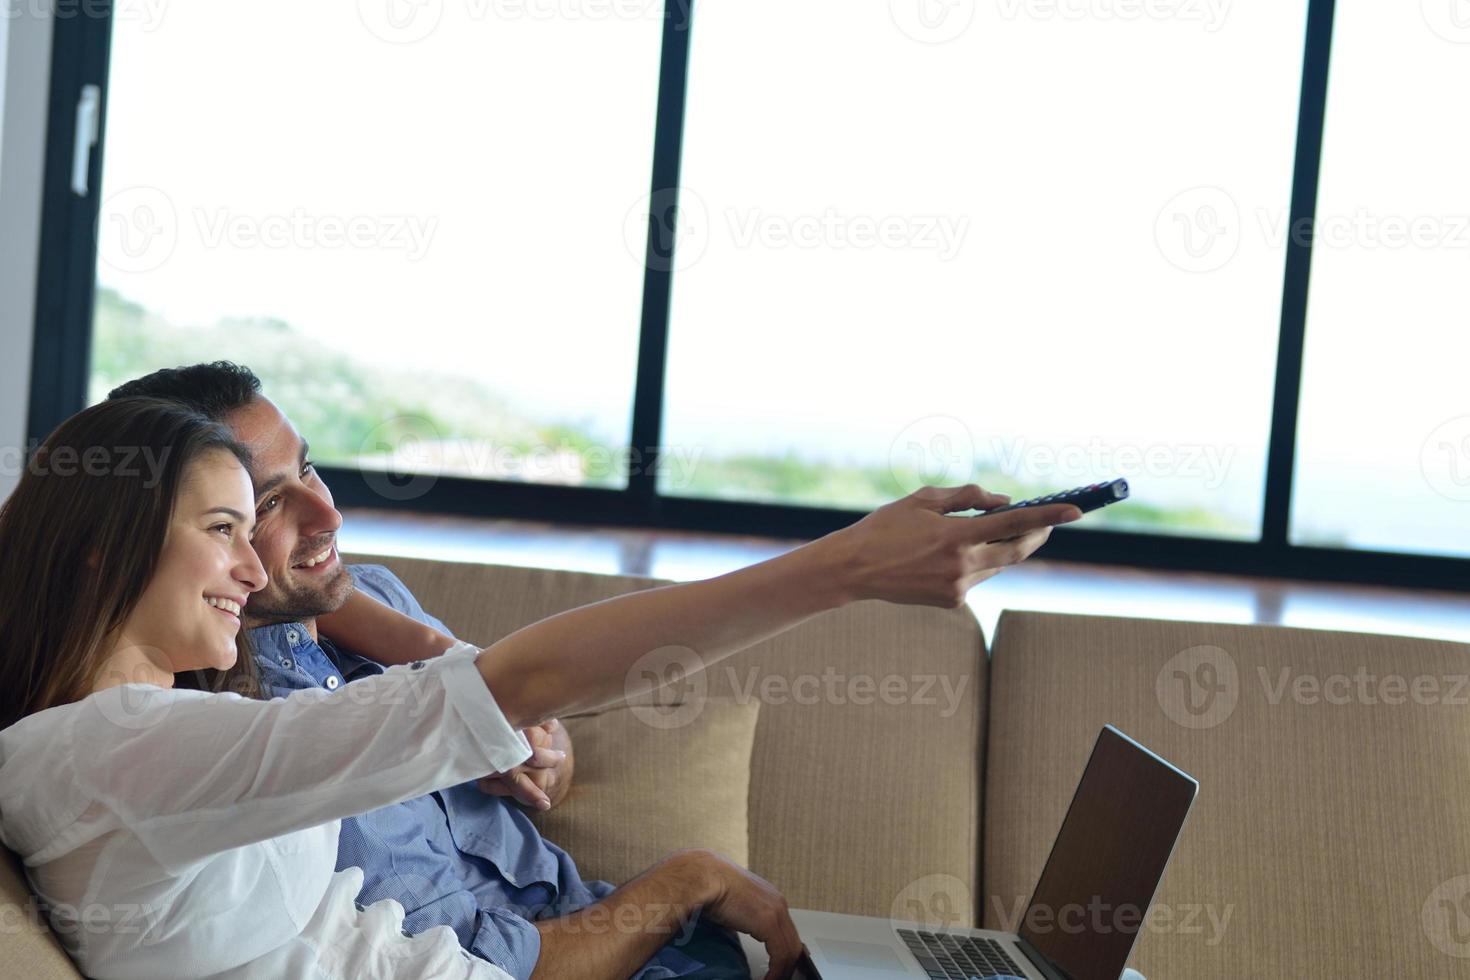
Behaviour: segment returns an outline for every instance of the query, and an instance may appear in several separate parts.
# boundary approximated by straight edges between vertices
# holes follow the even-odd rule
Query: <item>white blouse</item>
[[[340,819],[518,765],[530,757],[530,744],[507,721],[476,670],[477,648],[460,643],[437,659],[392,668],[333,690],[311,689],[268,701],[140,684],[125,684],[28,716],[0,733],[0,839],[23,859],[32,888],[48,906],[52,927],[83,973],[99,980],[167,980],[173,978],[368,980],[375,978],[508,978],[504,971],[464,951],[447,925],[409,937],[402,935],[403,908],[389,899],[360,910],[355,901],[363,876],[359,868],[334,873]]]

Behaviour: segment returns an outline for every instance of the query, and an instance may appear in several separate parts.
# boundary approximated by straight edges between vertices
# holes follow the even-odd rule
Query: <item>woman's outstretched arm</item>
[[[636,592],[574,609],[527,626],[492,645],[478,660],[479,671],[511,725],[520,728],[550,717],[592,709],[645,692],[787,630],[812,617],[862,598],[957,609],[971,587],[1033,553],[1047,538],[1053,525],[1077,519],[1082,513],[1071,505],[1020,508],[991,516],[950,517],[949,512],[998,506],[1007,499],[972,485],[955,488],[928,487],[880,508],[854,524],[778,557],[715,578]]]

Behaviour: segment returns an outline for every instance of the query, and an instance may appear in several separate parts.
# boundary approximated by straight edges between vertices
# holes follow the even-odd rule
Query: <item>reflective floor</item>
[[[1003,608],[1233,623],[1259,623],[1470,641],[1470,595],[1369,586],[1347,586],[1032,560],[973,588],[968,602],[989,637]],[[775,556],[800,545],[801,541],[669,531],[587,528],[534,522],[419,516],[372,510],[348,510],[340,536],[341,550],[348,552],[565,569],[608,574],[644,575],[681,581],[716,576]]]

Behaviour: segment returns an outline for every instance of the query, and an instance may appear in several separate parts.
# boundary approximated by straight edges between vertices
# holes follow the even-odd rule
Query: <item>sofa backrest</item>
[[[1199,795],[1131,964],[1152,979],[1251,976],[1320,980],[1343,977],[1441,978],[1470,971],[1470,646],[1447,642],[1286,628],[1005,612],[993,643],[984,870],[984,919],[990,927],[1012,928],[1028,900],[1100,727],[1110,722],[1200,780]]]
[[[24,877],[21,864],[16,855],[8,850],[4,851],[0,864],[0,964],[0,975],[28,980],[76,980],[81,976],[51,930]]]
[[[978,871],[980,796],[987,675],[982,635],[969,610],[920,609],[873,601],[826,613],[715,665],[696,688],[709,697],[759,698],[763,702],[752,755],[750,802],[750,869],[777,884],[792,906],[970,925],[975,919]],[[463,639],[486,646],[520,628],[563,610],[668,582],[659,579],[353,555],[348,560],[387,564],[428,609]]]

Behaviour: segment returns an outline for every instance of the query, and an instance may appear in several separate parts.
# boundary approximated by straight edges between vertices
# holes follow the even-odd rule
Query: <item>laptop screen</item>
[[[1101,733],[1036,888],[1018,934],[1072,980],[1118,980],[1146,916],[1198,787],[1195,780],[1109,726]]]

